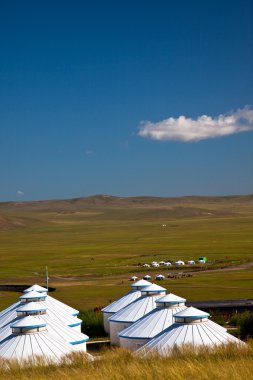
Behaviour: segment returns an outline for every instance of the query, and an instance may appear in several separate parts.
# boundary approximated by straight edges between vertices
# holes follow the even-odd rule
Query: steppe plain
[[[157,198],[153,197],[138,197],[126,198],[103,195],[65,200],[57,200],[26,202],[12,202],[0,203],[0,284],[45,284],[45,266],[49,269],[49,285],[56,288],[53,296],[81,310],[102,306],[129,290],[129,278],[133,275],[141,276],[147,274],[156,275],[191,271],[193,277],[183,277],[175,279],[167,278],[160,284],[172,292],[191,300],[231,299],[252,298],[253,290],[253,196]],[[154,260],[195,260],[201,256],[206,256],[209,263],[205,266],[194,266],[182,268],[143,268],[137,264],[149,263]],[[4,308],[18,297],[20,293],[0,290],[0,309]]]

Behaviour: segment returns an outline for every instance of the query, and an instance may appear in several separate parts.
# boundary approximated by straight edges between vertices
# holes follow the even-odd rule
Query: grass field
[[[73,358],[72,363],[66,361],[59,366],[52,365],[35,367],[31,365],[21,368],[18,364],[12,363],[10,371],[4,371],[1,367],[0,362],[0,379],[7,380],[17,379],[21,380],[30,379],[43,380],[47,379],[78,380],[82,379],[105,380],[130,380],[134,379],[139,380],[145,379],[150,380],[157,379],[168,380],[172,379],[183,380],[207,380],[211,379],[220,380],[248,380],[252,379],[253,367],[253,347],[252,342],[248,342],[247,346],[242,349],[232,346],[217,348],[211,351],[203,348],[198,354],[193,352],[188,348],[183,351],[175,350],[171,357],[165,358],[157,357],[153,357],[149,359],[140,359],[135,357],[129,352],[122,349],[115,349],[103,352],[99,359],[92,362],[88,362],[81,356],[77,356]]]
[[[129,277],[135,273],[140,276],[151,271],[152,274],[169,273],[172,269],[144,270],[139,268],[136,264],[165,259],[182,260],[196,259],[200,256],[207,256],[211,267],[215,268],[222,264],[236,265],[253,262],[253,197],[226,197],[208,198],[194,197],[173,199],[139,198],[126,199],[105,197],[101,196],[68,201],[37,202],[18,204],[0,204],[0,283],[23,284],[44,283],[44,268],[48,265],[50,276],[50,285],[57,288],[54,296],[80,309],[104,305],[129,289]],[[193,277],[174,280],[167,279],[160,284],[172,291],[191,300],[244,298],[253,297],[253,267],[245,267],[244,269],[213,272],[205,271],[194,273]],[[0,310],[12,301],[18,294],[0,291]]]

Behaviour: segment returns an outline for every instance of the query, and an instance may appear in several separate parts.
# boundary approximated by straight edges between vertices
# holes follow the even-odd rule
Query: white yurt
[[[47,361],[59,362],[63,356],[76,352],[73,346],[67,343],[62,339],[58,339],[47,330],[47,324],[35,317],[29,316],[20,319],[12,324],[10,328],[11,332],[5,339],[0,342],[0,358],[5,359],[17,359],[21,364],[30,359],[34,364],[41,358]]]
[[[186,345],[190,345],[194,348],[198,348],[201,346],[209,346],[209,347],[231,343],[242,345],[246,343],[244,343],[230,334],[223,328],[214,322],[210,323],[211,322],[208,318],[209,314],[193,307],[188,307],[178,313],[174,314],[175,323],[172,325],[157,336],[151,340],[137,351],[137,354],[141,356],[146,356],[157,353],[163,356],[168,356],[173,348]]]
[[[185,304],[186,300],[171,293],[155,300],[156,308],[128,327],[119,333],[120,342],[120,346],[127,348],[134,351],[138,349],[160,333],[165,329],[172,325],[174,321],[173,315],[186,308]]]
[[[47,309],[42,305],[38,302],[31,302],[21,306],[16,310],[16,314],[13,320],[6,324],[0,330],[0,347],[1,345],[1,341],[5,340],[11,333],[11,326],[17,323],[21,320],[26,317],[34,317],[39,322],[43,323],[47,325],[47,330],[50,334],[58,339],[63,339],[67,343],[73,345],[76,350],[86,352],[86,343],[89,339],[88,336],[70,327],[63,323],[59,319],[51,318],[47,313]]]
[[[174,264],[179,266],[184,265],[185,265],[184,261],[180,260],[179,260],[174,263]]]
[[[156,307],[155,300],[166,294],[166,289],[162,287],[155,284],[151,284],[141,290],[141,297],[137,299],[133,302],[119,311],[109,318],[110,326],[110,337],[111,345],[119,345],[120,343],[118,334],[124,329],[135,322],[148,313]]]
[[[116,313],[126,306],[133,302],[137,299],[141,297],[141,289],[142,289],[147,286],[151,285],[151,283],[142,279],[136,282],[131,285],[131,291],[130,291],[126,294],[110,304],[102,309],[103,315],[104,326],[104,330],[108,333],[110,332],[109,318]]]
[[[7,324],[16,317],[16,311],[20,306],[28,304],[32,302],[34,303],[38,303],[43,306],[47,309],[47,313],[49,317],[59,320],[67,326],[71,327],[80,332],[81,330],[81,326],[82,320],[73,315],[69,311],[69,307],[61,302],[57,303],[58,302],[51,302],[51,298],[47,294],[42,292],[32,291],[25,293],[21,296],[20,295],[19,301],[13,304],[4,310],[0,314],[0,327],[1,327]],[[76,309],[70,308],[72,311]]]
[[[24,302],[30,302],[30,300],[38,298],[38,293],[40,293],[40,300],[43,301],[43,295],[47,300],[47,305],[49,308],[53,308],[56,306],[62,310],[64,312],[71,315],[76,316],[79,314],[79,311],[54,298],[48,295],[47,293],[47,289],[42,287],[36,284],[24,290]],[[9,311],[7,310],[14,308],[15,310],[20,301],[17,301],[17,302],[0,312],[0,317],[7,312]],[[27,301],[25,301],[26,294],[27,294],[31,297],[26,298]]]
[[[35,291],[43,294],[47,294],[47,302],[53,305],[51,306],[56,305],[60,308],[62,308],[65,312],[74,316],[77,316],[79,313],[79,311],[54,298],[48,295],[48,289],[45,288],[40,286],[36,284],[24,290],[24,293],[28,293],[32,291]]]
[[[165,276],[161,274],[160,274],[156,276],[156,280],[160,281],[165,279]]]

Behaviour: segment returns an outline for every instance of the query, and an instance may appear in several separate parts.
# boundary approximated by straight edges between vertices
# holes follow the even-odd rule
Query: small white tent
[[[136,350],[156,336],[160,333],[165,329],[170,326],[174,323],[173,315],[186,308],[185,303],[186,300],[171,293],[155,300],[156,308],[128,327],[119,333],[120,341],[120,346],[127,348],[131,350]]]
[[[170,355],[171,350],[175,347],[178,347],[186,345],[191,345],[193,349],[202,346],[214,346],[231,343],[242,345],[244,343],[230,334],[225,329],[213,322],[211,324],[208,318],[209,314],[207,313],[192,307],[187,307],[181,312],[174,314],[175,323],[151,340],[137,351],[137,355],[144,357],[157,353],[163,356]]]
[[[147,286],[151,285],[151,283],[147,281],[143,280],[139,280],[131,285],[131,289],[128,293],[121,297],[102,309],[103,314],[104,328],[107,333],[111,332],[110,331],[109,318],[116,313],[122,309],[126,306],[130,304],[140,297],[141,297],[141,289],[142,289]]]
[[[119,345],[120,343],[118,333],[148,313],[156,307],[155,301],[159,298],[166,293],[166,289],[155,284],[151,284],[150,286],[144,287],[141,291],[141,297],[119,311],[109,318],[110,324],[110,339],[112,345]]]

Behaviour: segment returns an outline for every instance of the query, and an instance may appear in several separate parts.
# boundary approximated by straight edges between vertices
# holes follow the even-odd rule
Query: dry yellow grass
[[[16,363],[12,363],[9,371],[5,371],[0,367],[0,378],[4,380],[24,380],[29,379],[44,380],[48,379],[75,380],[85,379],[100,380],[152,380],[156,379],[163,380],[175,379],[182,380],[249,380],[253,379],[253,342],[251,341],[247,346],[240,349],[234,346],[221,347],[211,351],[204,349],[197,354],[192,352],[189,348],[181,352],[176,350],[170,358],[153,357],[149,359],[140,359],[135,357],[128,351],[121,349],[116,349],[104,351],[99,359],[92,362],[84,360],[83,355],[75,355],[70,364],[68,360],[64,362],[59,366],[51,365],[45,366],[42,364],[36,367],[29,364],[26,368],[22,368]]]

